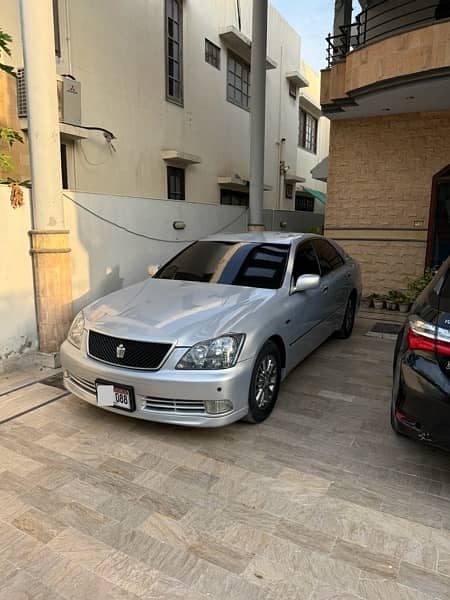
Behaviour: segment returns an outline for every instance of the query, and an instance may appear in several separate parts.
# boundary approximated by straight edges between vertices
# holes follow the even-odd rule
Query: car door
[[[320,269],[316,253],[309,239],[297,247],[292,268],[290,293],[286,300],[287,304],[287,313],[289,317],[287,325],[289,348],[289,363],[288,368],[294,366],[316,348],[323,340],[323,331],[321,331],[321,323],[324,317],[322,303],[322,293],[319,288],[296,293],[292,292],[296,281],[301,275],[310,274],[320,275]]]
[[[327,323],[328,335],[340,328],[349,296],[351,291],[351,274],[350,270],[345,268],[345,262],[343,258],[334,246],[328,240],[316,238],[312,242],[317,254],[320,266],[321,282],[320,291],[322,295],[322,304]]]

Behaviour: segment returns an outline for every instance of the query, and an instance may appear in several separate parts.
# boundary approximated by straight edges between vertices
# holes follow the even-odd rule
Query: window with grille
[[[227,100],[232,103],[247,110],[249,109],[250,89],[250,66],[242,59],[229,51],[228,54],[227,77]]]
[[[244,206],[249,206],[249,193],[247,192],[235,191],[221,188],[220,193],[220,198],[221,204],[225,205]]]
[[[182,0],[166,0],[166,13],[165,17],[166,25],[166,95],[167,99],[181,105],[183,104],[183,23]]]
[[[184,169],[175,167],[168,166],[167,169],[168,195],[168,199],[179,200],[185,200],[185,173]]]
[[[299,117],[299,146],[311,152],[316,153],[317,151],[317,142],[318,120],[309,113],[304,110],[305,109],[300,108]]]
[[[211,42],[207,39],[205,39],[205,61],[209,64],[220,70],[220,48]]]
[[[314,212],[314,198],[310,196],[297,194],[295,201],[295,210],[298,211]]]

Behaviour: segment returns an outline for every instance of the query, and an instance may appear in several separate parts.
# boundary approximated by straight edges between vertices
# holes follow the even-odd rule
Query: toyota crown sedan
[[[269,416],[276,402],[281,381],[295,366],[333,334],[345,338],[350,337],[361,295],[361,277],[359,265],[333,242],[317,235],[262,232],[256,233],[215,235],[193,243],[160,268],[148,280],[113,293],[91,304],[76,316],[60,352],[66,388],[81,399],[110,411],[152,421],[200,427],[220,427],[241,419],[258,424]]]

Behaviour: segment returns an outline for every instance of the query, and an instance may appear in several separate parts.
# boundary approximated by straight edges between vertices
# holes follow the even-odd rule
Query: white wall
[[[28,233],[31,227],[30,205],[28,191],[24,190],[25,200],[25,205],[15,210],[10,206],[10,189],[6,186],[0,184],[0,221],[2,225],[2,233],[0,237],[0,372],[5,361],[13,359],[28,351],[36,349],[37,345],[37,331],[34,302],[34,296],[32,266],[32,260],[29,252],[30,246]]]
[[[247,212],[240,207],[224,206],[194,203],[71,192],[64,195],[64,208],[67,226],[70,230],[74,311],[78,310],[90,302],[108,293],[146,278],[148,265],[162,263],[186,246],[189,242],[221,230],[235,232],[245,231],[247,226]],[[70,198],[97,214],[138,233],[171,241],[169,243],[152,241],[129,233],[101,220],[73,203]],[[173,221],[183,221],[187,226],[182,232],[173,229]]]
[[[165,100],[164,0],[59,0],[62,56],[57,63],[58,74],[72,73],[82,83],[82,120],[84,125],[105,127],[119,138],[113,143],[117,151],[113,153],[100,132],[90,132],[87,140],[76,142],[69,154],[69,187],[82,191],[116,194],[125,196],[167,198],[166,166],[161,157],[161,149],[173,149],[200,156],[202,163],[186,170],[186,199],[195,202],[219,203],[220,194],[217,177],[237,174],[249,177],[249,112],[226,101],[227,49],[220,41],[219,32],[223,26],[237,26],[236,0],[190,0],[184,3],[184,109]],[[286,137],[286,161],[296,164],[298,117],[296,102],[289,96],[286,72],[299,69],[300,53],[300,37],[272,6],[269,13],[268,53],[279,66],[267,73],[266,183],[274,189],[265,193],[265,206],[275,206],[278,195],[279,139]],[[18,0],[2,0],[2,27],[14,37],[12,63],[22,67]],[[221,47],[221,71],[204,62],[205,37]],[[242,0],[242,32],[251,38],[251,0]]]

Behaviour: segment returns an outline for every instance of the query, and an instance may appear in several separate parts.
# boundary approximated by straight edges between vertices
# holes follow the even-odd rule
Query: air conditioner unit
[[[58,99],[59,121],[66,124],[77,126],[81,126],[81,83],[68,77],[57,76],[57,91]],[[26,87],[25,84],[24,69],[17,69],[17,105],[19,118],[28,118]]]

